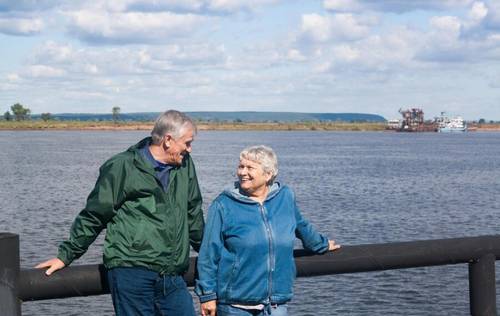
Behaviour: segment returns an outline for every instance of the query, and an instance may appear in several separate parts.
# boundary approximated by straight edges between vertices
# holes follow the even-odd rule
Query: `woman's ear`
[[[271,172],[267,172],[266,175],[266,182],[267,184],[271,184],[271,179],[272,181],[273,176]]]

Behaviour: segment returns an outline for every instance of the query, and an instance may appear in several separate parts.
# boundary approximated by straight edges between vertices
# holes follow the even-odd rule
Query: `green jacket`
[[[149,144],[152,139],[146,138],[126,151],[116,155],[103,164],[95,187],[88,197],[86,205],[73,222],[69,239],[60,244],[57,257],[67,265],[84,254],[90,245],[102,230],[106,228],[103,259],[106,268],[121,267],[144,267],[168,275],[181,275],[187,270],[189,262],[189,244],[198,252],[200,246],[204,224],[202,209],[202,200],[194,165],[190,156],[186,155],[181,166],[171,169],[168,189],[166,193],[156,178],[154,169],[138,150]]]

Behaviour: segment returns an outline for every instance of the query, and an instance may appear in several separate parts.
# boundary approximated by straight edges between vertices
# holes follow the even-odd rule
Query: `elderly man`
[[[60,244],[57,257],[37,265],[36,268],[47,268],[47,275],[68,265],[84,253],[102,230],[106,228],[103,259],[108,272],[108,280],[116,315],[195,315],[193,303],[182,276],[189,264],[189,244],[198,252],[200,246],[204,224],[201,206],[202,200],[193,161],[189,155],[196,131],[196,126],[189,117],[179,111],[171,110],[160,115],[156,121],[150,137],[144,139],[124,152],[115,155],[101,166],[97,182],[87,201],[86,206],[75,219],[71,227],[69,239]]]

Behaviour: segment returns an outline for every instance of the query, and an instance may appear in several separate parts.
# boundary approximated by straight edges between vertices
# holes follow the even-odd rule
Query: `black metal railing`
[[[362,272],[467,263],[469,267],[469,283],[470,311],[471,315],[496,315],[495,261],[500,257],[500,235],[406,242],[344,246],[338,251],[321,255],[314,255],[303,250],[295,250],[295,257],[298,277],[304,277],[335,274]],[[38,300],[82,296],[97,295],[109,293],[107,286],[105,270],[102,265],[89,265],[71,266],[55,273],[49,277],[45,276],[44,270],[34,269],[19,269],[19,236],[8,233],[0,233],[0,251],[2,255],[0,259],[0,304],[5,315],[20,316],[21,312],[21,301]],[[185,275],[186,282],[192,287],[194,281],[195,258],[191,258],[190,270]]]

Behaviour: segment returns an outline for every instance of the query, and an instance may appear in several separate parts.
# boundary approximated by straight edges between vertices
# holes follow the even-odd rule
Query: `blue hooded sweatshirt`
[[[316,253],[325,253],[328,249],[328,239],[317,232],[308,221],[303,218],[297,205],[293,191],[289,188],[278,183],[273,184],[265,201],[261,204],[240,193],[238,182],[233,189],[225,190],[212,203],[209,209],[202,243],[197,263],[198,275],[195,290],[201,302],[215,300],[223,304],[283,304],[293,297],[293,284],[296,274],[293,251],[295,237],[299,238],[305,248]]]

